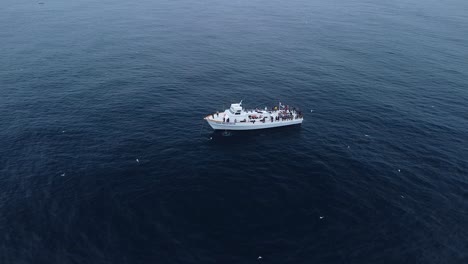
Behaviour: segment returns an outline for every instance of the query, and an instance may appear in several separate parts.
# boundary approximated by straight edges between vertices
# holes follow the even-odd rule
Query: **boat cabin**
[[[241,103],[234,103],[236,104],[231,104],[231,106],[229,110],[231,114],[236,115],[241,115],[242,109],[242,107]]]

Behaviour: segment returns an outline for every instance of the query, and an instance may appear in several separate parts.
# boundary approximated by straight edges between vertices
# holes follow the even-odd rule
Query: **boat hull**
[[[240,122],[234,123],[226,123],[215,121],[205,118],[209,125],[215,130],[255,130],[282,127],[294,125],[298,125],[302,124],[303,119],[288,120],[282,121],[278,121],[270,122],[266,121],[264,124],[263,122],[247,123]]]

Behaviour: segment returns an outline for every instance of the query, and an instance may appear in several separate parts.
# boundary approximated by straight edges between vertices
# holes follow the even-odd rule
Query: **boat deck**
[[[300,112],[283,110],[273,110],[269,111],[265,110],[245,110],[239,115],[235,115],[226,110],[225,112],[212,114],[204,117],[213,129],[222,130],[245,130],[269,128],[285,126],[297,124],[302,124],[303,118]]]

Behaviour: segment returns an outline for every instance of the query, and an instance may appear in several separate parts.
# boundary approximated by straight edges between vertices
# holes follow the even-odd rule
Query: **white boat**
[[[262,110],[258,109],[253,109],[249,110],[242,107],[242,101],[239,103],[235,103],[231,104],[230,108],[225,110],[224,112],[217,112],[209,115],[204,118],[214,130],[250,130],[271,128],[302,124],[303,120],[302,114],[299,110],[280,104],[270,109],[266,108]]]

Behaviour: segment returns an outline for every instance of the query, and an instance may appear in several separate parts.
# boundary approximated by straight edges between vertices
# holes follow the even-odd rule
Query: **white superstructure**
[[[218,130],[249,130],[262,129],[294,125],[298,125],[302,123],[303,119],[301,112],[293,108],[280,104],[271,109],[266,108],[263,110],[257,109],[247,110],[242,107],[242,102],[231,104],[231,107],[223,112],[219,112],[209,115],[204,118],[213,129]]]

